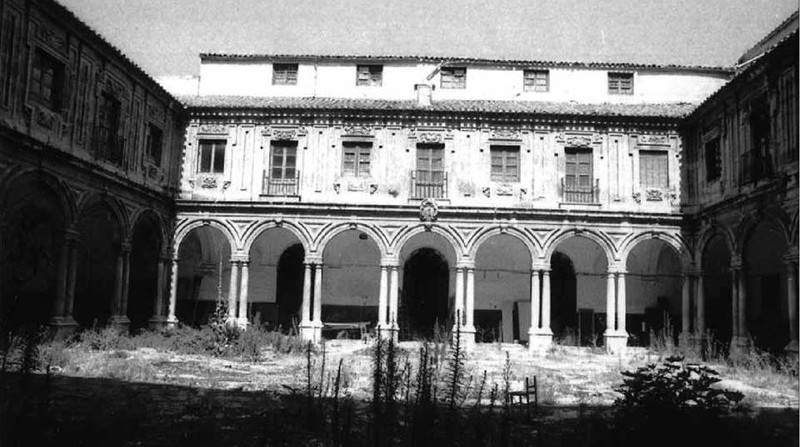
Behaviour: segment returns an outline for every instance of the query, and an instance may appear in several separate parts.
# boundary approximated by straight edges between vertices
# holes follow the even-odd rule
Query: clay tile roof
[[[421,106],[414,100],[390,100],[368,99],[293,97],[208,96],[185,96],[180,98],[190,109],[217,109],[240,110],[245,109],[278,110],[304,109],[309,110],[364,110],[407,111],[503,113],[517,114],[605,116],[681,118],[689,114],[694,108],[696,104],[688,103],[629,104],[604,103],[592,104],[572,102],[473,100],[436,100],[429,106]]]

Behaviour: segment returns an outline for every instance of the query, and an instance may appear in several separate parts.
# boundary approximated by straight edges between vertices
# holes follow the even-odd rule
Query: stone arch
[[[735,242],[736,252],[731,252],[742,259],[745,251],[747,243],[753,233],[761,223],[774,224],[780,228],[787,243],[791,240],[783,214],[777,215],[771,212],[763,213],[750,213],[740,224],[737,229]]]
[[[167,227],[162,215],[155,210],[150,208],[142,208],[137,210],[131,217],[131,237],[133,237],[133,231],[140,222],[145,219],[151,219],[157,228],[161,239],[161,246],[162,252],[165,251],[169,240],[169,236],[167,233]]]
[[[433,225],[427,229],[425,225],[419,224],[406,227],[400,231],[394,239],[394,243],[390,245],[392,253],[399,255],[405,244],[413,237],[424,232],[429,231],[438,234],[447,240],[456,255],[457,260],[463,258],[467,251],[465,246],[460,239],[459,235],[451,229],[438,225]]]
[[[516,238],[526,246],[531,256],[531,264],[535,263],[539,252],[536,242],[530,238],[528,234],[518,228],[512,227],[505,227],[497,225],[485,228],[481,230],[472,238],[472,242],[467,244],[467,253],[471,259],[475,259],[478,251],[481,245],[493,236],[502,235],[508,235]]]
[[[544,244],[545,248],[542,258],[546,263],[549,260],[560,243],[572,237],[584,237],[593,241],[598,244],[606,256],[608,266],[613,265],[615,260],[615,250],[613,244],[608,237],[599,231],[582,229],[571,228],[557,232]]]
[[[718,235],[722,237],[726,245],[728,250],[731,255],[738,253],[732,232],[727,227],[720,225],[715,225],[701,231],[697,239],[697,243],[695,249],[694,258],[698,266],[702,265],[703,261],[703,255],[708,244],[714,237]]]
[[[116,219],[119,226],[120,236],[120,241],[128,241],[131,235],[131,224],[126,207],[117,199],[106,193],[101,194],[92,194],[87,197],[78,204],[78,210],[76,222],[85,216],[96,206],[107,206]]]
[[[228,242],[232,253],[236,251],[239,247],[234,229],[225,222],[214,219],[194,219],[180,223],[176,228],[173,243],[174,256],[177,257],[180,245],[184,239],[193,229],[205,226],[210,226],[220,230]]]
[[[346,222],[331,225],[321,231],[317,238],[317,240],[313,245],[313,251],[321,255],[324,252],[327,245],[333,238],[342,233],[349,230],[357,230],[366,233],[377,244],[381,257],[387,256],[388,248],[387,238],[384,233],[377,226],[361,223]]]
[[[622,265],[626,264],[629,255],[641,242],[652,239],[660,240],[666,243],[675,253],[681,261],[682,268],[687,269],[692,265],[693,257],[690,249],[687,243],[679,236],[667,232],[659,231],[646,231],[633,235],[625,240],[619,250],[619,255]]]
[[[309,252],[312,238],[306,228],[294,221],[280,220],[272,219],[258,222],[248,228],[242,236],[242,252],[249,253],[255,241],[267,230],[273,228],[284,228],[293,233],[301,243],[305,252]]]
[[[62,180],[44,170],[32,168],[25,169],[21,169],[17,166],[12,166],[9,170],[8,174],[3,176],[0,182],[0,210],[7,211],[8,192],[12,191],[14,184],[23,181],[25,177],[31,176],[40,181],[53,193],[61,207],[65,222],[70,223],[74,222],[78,214],[75,198],[70,189]]]

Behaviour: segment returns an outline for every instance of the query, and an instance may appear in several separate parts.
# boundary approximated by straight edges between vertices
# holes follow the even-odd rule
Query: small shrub
[[[744,398],[741,392],[710,388],[713,384],[719,382],[718,373],[707,366],[695,363],[684,363],[683,357],[668,357],[661,365],[651,364],[638,368],[635,372],[623,371],[623,384],[615,390],[623,395],[614,404],[627,414],[638,413],[646,417],[662,417],[689,412],[720,413],[728,410]]]

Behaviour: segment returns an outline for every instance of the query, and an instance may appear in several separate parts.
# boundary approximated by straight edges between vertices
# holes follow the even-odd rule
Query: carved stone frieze
[[[499,196],[512,196],[514,191],[512,185],[504,183],[505,184],[501,184],[496,187],[496,194]]]
[[[594,145],[601,144],[602,142],[602,136],[596,133],[590,134],[567,134],[562,132],[556,134],[556,142],[560,143],[567,147],[590,148]]]
[[[517,140],[521,139],[519,130],[509,129],[496,129],[491,131],[490,136],[491,139],[500,140]]]
[[[67,50],[67,41],[66,34],[59,30],[55,29],[54,25],[48,23],[44,23],[39,25],[37,32],[37,36],[39,40],[51,47],[65,54]]]
[[[641,203],[641,193],[637,192],[633,192],[632,197],[636,203]]]
[[[373,132],[374,130],[372,126],[364,125],[360,125],[354,124],[352,125],[346,125],[343,129],[345,135],[362,136],[373,136]]]
[[[226,125],[222,124],[205,124],[200,126],[198,133],[203,134],[228,135],[228,129]]]
[[[649,201],[663,201],[664,199],[664,192],[660,189],[647,188],[645,192],[646,194],[646,200]]]
[[[53,129],[56,121],[57,115],[54,113],[41,107],[36,107],[36,120],[37,124],[48,129]]]
[[[200,188],[209,189],[217,188],[218,184],[218,180],[216,176],[204,176],[198,178]]]
[[[306,132],[302,128],[292,127],[279,127],[277,128],[273,127],[262,131],[262,136],[270,138],[274,140],[296,140],[300,137],[306,136]]]
[[[115,97],[121,100],[127,98],[127,90],[123,84],[119,81],[115,79],[110,76],[106,76],[105,89]]]
[[[651,146],[655,145],[662,146],[668,146],[670,143],[669,136],[665,135],[639,135],[637,141],[637,145],[646,145]]]
[[[419,143],[444,143],[445,140],[452,139],[453,137],[452,133],[443,131],[425,131],[421,132],[415,132],[410,135],[410,138],[415,139]]]

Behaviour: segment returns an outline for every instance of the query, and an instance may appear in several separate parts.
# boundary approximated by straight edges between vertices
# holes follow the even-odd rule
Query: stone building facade
[[[228,300],[229,318],[245,325],[258,313],[260,320],[291,326],[293,319],[306,339],[317,340],[346,323],[369,322],[381,333],[405,339],[432,334],[434,325],[459,326],[470,341],[524,340],[534,349],[548,346],[556,335],[620,351],[628,342],[644,344],[652,331],[681,328],[697,292],[690,284],[695,263],[694,243],[683,222],[684,118],[702,101],[729,81],[733,70],[713,68],[385,57],[271,56],[202,54],[199,95],[186,99],[190,117],[186,137],[172,276],[170,318],[202,322],[216,299]]]
[[[184,123],[183,106],[138,67],[58,3],[47,0],[1,0],[0,5],[0,231],[0,299],[4,331],[49,324],[57,331],[68,331],[77,326],[112,323],[135,328],[164,324],[170,255],[169,247],[174,221],[174,200],[179,182]]]

